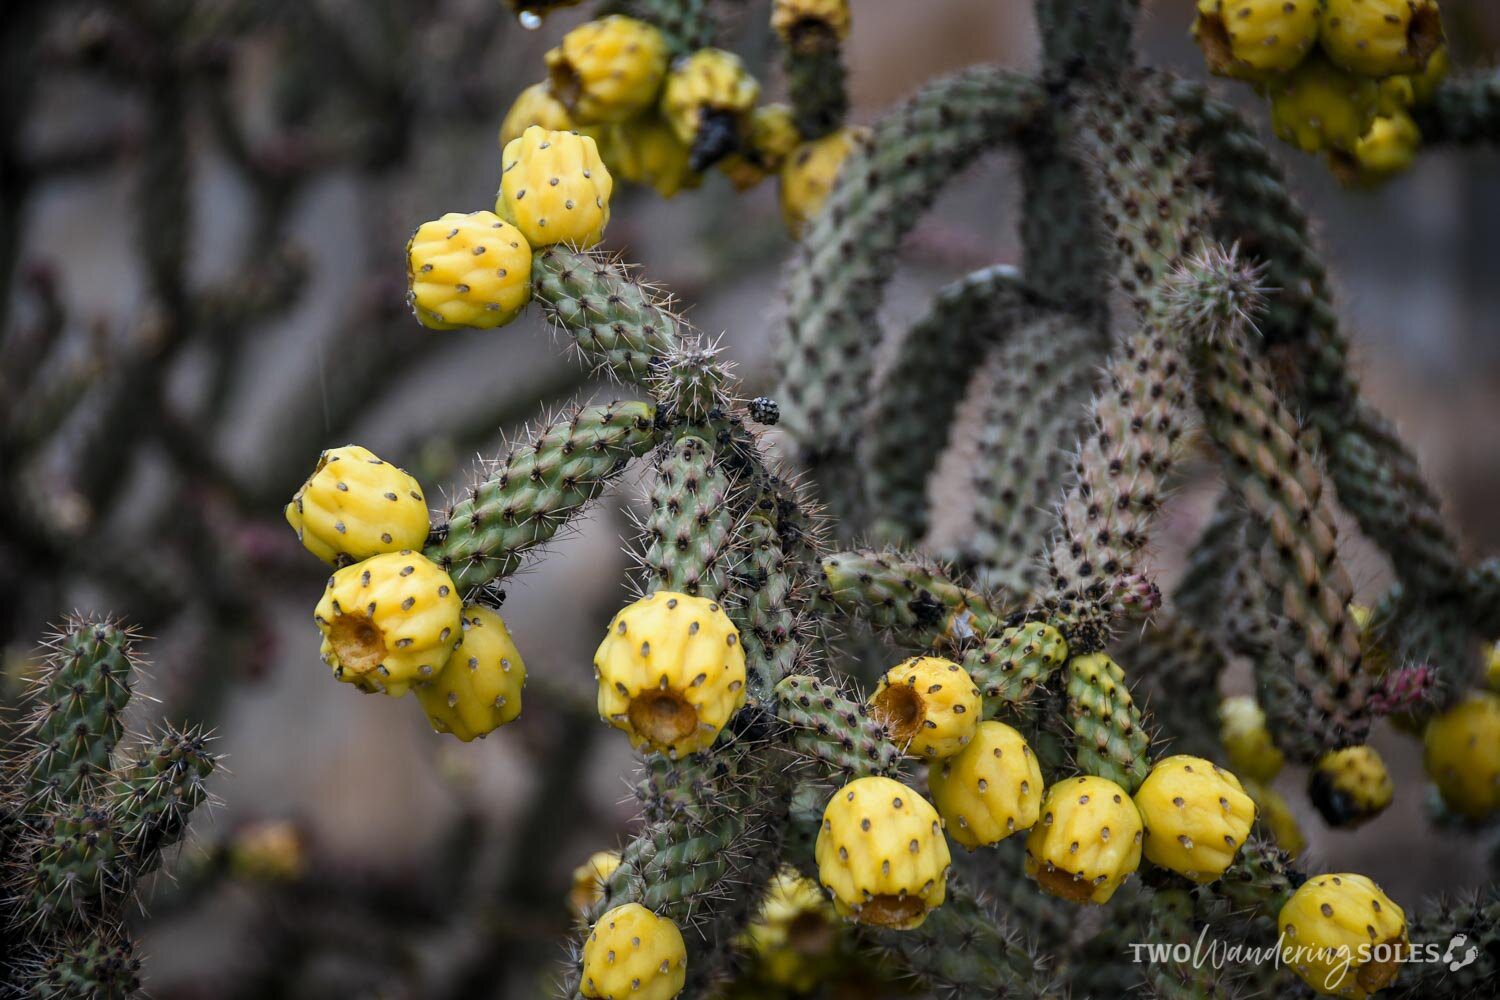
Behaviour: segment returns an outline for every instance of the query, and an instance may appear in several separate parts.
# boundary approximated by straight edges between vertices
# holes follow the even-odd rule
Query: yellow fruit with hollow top
[[[577,123],[586,124],[619,122],[635,117],[655,103],[668,67],[667,43],[661,31],[642,21],[622,15],[610,15],[576,26],[545,56],[552,94],[568,109]]]
[[[1393,982],[1400,971],[1400,947],[1409,942],[1404,911],[1365,875],[1341,873],[1316,876],[1304,883],[1283,906],[1278,917],[1283,961],[1310,987],[1320,994],[1362,1000]]]
[[[957,753],[972,740],[982,718],[982,698],[970,675],[957,663],[938,657],[912,657],[885,673],[869,701],[871,716],[885,725],[892,741],[911,755],[928,759],[940,759]]]

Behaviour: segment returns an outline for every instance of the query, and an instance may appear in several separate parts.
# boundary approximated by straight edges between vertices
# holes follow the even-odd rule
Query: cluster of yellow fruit
[[[1333,171],[1347,184],[1375,183],[1411,166],[1422,138],[1409,110],[1427,102],[1447,71],[1448,58],[1437,0],[1198,0],[1193,32],[1213,73],[1250,82],[1270,101],[1272,125],[1278,137],[1308,153],[1326,152]]]
[[[323,635],[321,656],[337,678],[366,692],[379,692],[398,697],[412,690],[435,730],[470,741],[519,716],[525,666],[502,618],[490,608],[462,602],[449,575],[420,552],[429,532],[428,510],[421,488],[412,476],[361,447],[348,446],[323,452],[315,469],[284,510],[287,520],[307,549],[335,568],[313,616]]]
[[[650,186],[666,198],[702,182],[703,171],[716,166],[741,191],[775,174],[780,177],[783,218],[795,234],[823,203],[841,163],[864,133],[860,128],[844,128],[808,141],[798,131],[790,107],[777,103],[758,105],[761,87],[733,52],[707,47],[671,60],[667,40],[656,26],[616,13],[583,24],[566,33],[559,45],[546,53],[547,79],[523,90],[506,114],[500,130],[500,144],[507,148],[531,126],[554,131],[573,131],[592,140],[611,171],[623,180]],[[847,0],[818,0],[818,13],[842,38],[848,29]],[[792,31],[787,8],[808,6],[808,0],[777,0],[772,22],[779,30]]]

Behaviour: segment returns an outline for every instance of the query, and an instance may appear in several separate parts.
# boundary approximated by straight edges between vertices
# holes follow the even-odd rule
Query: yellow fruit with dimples
[[[727,118],[735,128],[751,110],[759,97],[760,87],[736,54],[715,48],[703,48],[679,60],[670,68],[663,90],[660,108],[662,114],[684,144],[693,147],[709,117],[720,116]]]
[[[1217,75],[1259,82],[1295,68],[1313,48],[1318,39],[1320,0],[1199,0],[1192,32],[1202,51],[1210,71]]]
[[[1275,778],[1284,765],[1284,754],[1275,744],[1267,728],[1264,713],[1253,696],[1231,696],[1222,701],[1219,709],[1220,739],[1231,767],[1248,780],[1267,782]]]
[[[1456,705],[1430,721],[1424,735],[1424,765],[1448,808],[1471,819],[1484,819],[1500,811],[1500,695],[1476,690]]]
[[[567,108],[576,122],[583,124],[622,122],[636,116],[655,103],[668,67],[667,41],[660,30],[648,23],[622,15],[610,15],[576,26],[545,56],[552,94]]]
[[[756,980],[800,993],[812,992],[829,969],[838,950],[842,921],[818,884],[789,868],[783,868],[772,880],[759,911],[743,933],[742,944],[751,957]]]
[[[1444,39],[1441,17],[1436,0],[1324,0],[1325,6],[1321,22],[1320,41],[1322,49],[1335,64],[1350,72],[1372,77],[1421,72]]]
[[[601,153],[613,175],[624,181],[648,185],[666,199],[683,189],[697,187],[702,177],[691,169],[688,149],[665,121],[655,114],[647,114],[628,122],[608,127],[601,136]]]
[[[496,204],[496,214],[514,225],[534,248],[559,243],[585,247],[598,243],[609,220],[613,182],[592,136],[531,126],[506,146],[502,154],[502,178]]]
[[[466,743],[518,718],[522,707],[522,691],[525,681],[525,665],[501,615],[477,604],[463,607],[460,638],[446,666],[432,683],[417,688],[417,698],[435,731],[449,733]]]
[[[534,125],[553,131],[572,131],[578,129],[578,124],[561,101],[554,95],[548,82],[544,81],[525,88],[517,97],[503,120],[499,135],[499,144],[501,149],[523,134],[526,128]]]
[[[1379,88],[1376,80],[1347,72],[1315,54],[1303,61],[1296,69],[1268,85],[1271,104],[1271,123],[1278,138],[1309,153],[1331,149],[1351,151],[1374,119],[1379,104]]]
[[[1038,760],[1021,733],[999,721],[985,721],[980,724],[974,737],[959,753],[934,763],[929,768],[929,789],[951,839],[969,849],[995,844],[1014,833],[1030,829],[1039,819],[1044,786]]]
[[[1328,752],[1315,763],[1309,779],[1309,796],[1329,825],[1337,827],[1356,827],[1377,816],[1386,809],[1394,797],[1394,785],[1382,758],[1371,746],[1356,746]]]
[[[1102,777],[1080,776],[1053,784],[1043,801],[1041,818],[1031,829],[1026,842],[1026,874],[1048,893],[1076,903],[1103,903],[1109,900],[1122,883],[1138,868],[1142,852],[1143,824],[1137,807],[1122,787]]]
[[[771,16],[771,26],[783,43],[790,46],[797,46],[804,34],[815,31],[829,33],[835,40],[843,40],[848,34],[851,19],[848,0],[774,0]]]
[[[598,707],[601,718],[627,734],[634,746],[660,752],[674,758],[706,749],[745,701],[746,660],[736,627],[717,601],[661,590],[624,608],[614,618],[594,660],[598,689]]]
[[[576,917],[582,918],[598,903],[603,899],[608,881],[621,864],[621,855],[616,851],[598,851],[593,854],[581,865],[574,869],[568,899],[569,907]]]
[[[401,696],[413,685],[434,679],[449,661],[461,627],[461,601],[449,575],[417,551],[380,554],[335,572],[329,582],[313,616],[323,634],[322,657],[338,679],[366,691]]]
[[[422,547],[429,532],[429,512],[420,486],[412,476],[360,446],[350,445],[322,452],[315,469],[285,508],[285,516],[305,548],[329,564],[362,560],[381,553]]]
[[[822,208],[833,188],[844,162],[862,145],[869,133],[867,128],[847,125],[817,140],[801,144],[783,163],[780,174],[780,203],[783,220],[793,237],[800,236],[807,224]]]
[[[1145,835],[1143,850],[1147,859],[1202,885],[1214,881],[1229,868],[1246,840],[1257,815],[1254,802],[1231,773],[1200,757],[1177,755],[1158,760],[1133,797],[1142,819]]]
[[[431,329],[446,330],[465,328],[491,329],[512,321],[530,301],[531,247],[518,228],[489,212],[465,213],[450,213],[420,226],[408,242],[409,305],[418,321]]]
[[[1330,153],[1330,167],[1341,182],[1351,187],[1366,187],[1379,184],[1411,168],[1420,149],[1422,138],[1415,121],[1404,111],[1397,110],[1390,114],[1375,118],[1366,134],[1356,144],[1352,153]],[[1378,653],[1372,658],[1369,653],[1366,658],[1380,661],[1373,668],[1377,673],[1386,665],[1384,656]]]
[[[957,663],[938,657],[913,657],[887,671],[869,701],[871,716],[885,725],[892,741],[913,756],[929,759],[949,757],[958,752],[973,739],[982,717],[982,698],[970,675]]]
[[[670,1000],[680,993],[685,983],[687,958],[685,942],[676,924],[636,903],[628,903],[610,910],[599,918],[584,943],[580,993],[584,997],[600,1000]]]
[[[838,913],[863,924],[904,930],[919,926],[944,900],[951,857],[937,811],[914,790],[889,778],[872,776],[854,780],[837,791],[826,805],[815,848],[820,883],[831,893]]]
[[[1362,1000],[1393,982],[1399,973],[1403,946],[1409,941],[1404,913],[1374,882],[1360,874],[1341,873],[1316,876],[1304,883],[1283,906],[1278,917],[1282,961],[1318,994]]]

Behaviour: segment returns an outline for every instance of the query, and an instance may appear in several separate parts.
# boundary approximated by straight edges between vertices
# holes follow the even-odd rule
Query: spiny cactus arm
[[[1413,947],[1429,948],[1447,960],[1406,963],[1389,994],[1396,1000],[1423,1000],[1435,996],[1492,996],[1500,986],[1500,885],[1492,882],[1453,900],[1433,901],[1409,914],[1409,934]],[[1463,968],[1452,970],[1449,964],[1467,960]]]
[[[986,595],[958,586],[945,577],[940,569],[912,554],[871,550],[857,550],[830,554],[822,559],[823,586],[819,601],[849,616],[862,619],[902,644],[921,649],[962,643],[976,634],[987,634],[996,628],[1000,614]]]
[[[669,47],[674,54],[684,54],[713,45],[718,28],[718,20],[712,9],[711,0],[612,0],[602,6],[604,11],[623,13],[653,25],[660,29],[666,37]]]
[[[117,622],[101,619],[79,618],[68,621],[48,640],[42,675],[37,679],[32,707],[13,745],[20,748],[20,758],[7,762],[17,775],[18,790],[25,801],[42,802],[54,799],[77,804],[108,773],[114,749],[123,735],[123,712],[131,696],[134,668],[134,635]]]
[[[997,909],[975,895],[961,879],[949,873],[946,901],[928,915],[918,928],[902,931],[862,929],[861,939],[878,954],[887,955],[929,989],[940,994],[961,997],[1046,997],[1062,995],[1047,978],[1049,960],[1034,949]]]
[[[218,757],[207,749],[207,739],[201,732],[168,729],[136,750],[135,759],[119,772],[111,788],[110,812],[119,826],[121,846],[127,856],[128,876],[135,880],[155,870],[161,863],[163,852],[183,839],[192,812],[209,798],[205,783],[217,766]]]
[[[805,623],[793,609],[801,601],[794,591],[799,585],[799,577],[805,584],[805,570],[785,549],[775,519],[757,506],[742,522],[738,532],[737,548],[744,553],[744,562],[736,571],[742,583],[735,588],[737,602],[730,605],[731,616],[739,627],[746,655],[748,700],[760,704],[771,704],[776,686],[793,671],[798,651],[797,641]],[[767,496],[766,501],[774,506],[774,500]]]
[[[1492,557],[1470,568],[1467,578],[1467,586],[1473,605],[1473,615],[1478,631],[1487,636],[1500,636],[1500,557]]]
[[[925,315],[900,337],[886,367],[875,386],[860,447],[865,492],[870,499],[873,536],[884,543],[903,544],[921,540],[927,527],[927,484],[949,434],[952,419],[973,374],[975,360],[987,346],[1026,323],[1042,305],[1013,268],[1000,266],[981,269],[940,290]]]
[[[107,810],[94,805],[59,803],[53,811],[33,813],[19,843],[20,890],[13,924],[28,941],[43,941],[56,932],[85,928],[99,923],[113,909],[128,881],[128,871],[122,851],[118,825]]]
[[[135,955],[133,942],[124,931],[107,926],[69,935],[50,946],[29,972],[24,983],[25,996],[41,1000],[125,1000],[136,995],[141,985],[139,975],[141,963]]]
[[[795,125],[802,140],[809,141],[828,135],[843,124],[848,112],[849,102],[846,87],[846,71],[841,50],[841,38],[834,28],[823,22],[812,21],[792,26],[784,41],[783,66]]]
[[[1184,125],[1162,98],[1160,79],[1141,73],[1115,90],[1094,92],[1081,99],[1076,123],[1080,145],[1099,181],[1102,221],[1114,233],[1117,249],[1117,283],[1136,307],[1136,326],[1122,336],[1111,353],[1076,463],[1077,479],[1058,507],[1059,529],[1047,556],[1052,579],[1048,602],[1062,617],[1097,627],[1107,622],[1122,594],[1137,582],[1140,560],[1186,420],[1188,387],[1182,332],[1175,323],[1165,276],[1196,250],[1207,219],[1207,197],[1197,181],[1195,163],[1183,145]]]
[[[969,650],[964,656],[963,665],[985,697],[986,714],[991,715],[1007,706],[1019,707],[1028,704],[1067,660],[1067,643],[1057,629],[1040,621],[1010,627]]]
[[[787,726],[786,739],[792,751],[815,760],[840,783],[872,775],[892,776],[898,769],[903,752],[890,741],[884,725],[871,718],[866,704],[852,699],[827,682],[811,676],[792,674],[782,679],[775,688],[776,716]]]
[[[1177,962],[1170,954],[1165,961],[1147,963],[1145,967],[1145,995],[1163,1000],[1201,1000],[1208,997],[1227,999],[1242,995],[1227,984],[1233,970],[1216,968],[1213,963],[1196,963],[1191,959]],[[1196,944],[1200,930],[1196,914],[1197,907],[1191,889],[1173,886],[1150,893],[1145,941],[1173,945],[1181,943]]]
[[[1074,753],[1077,765],[1085,773],[1107,778],[1133,793],[1145,778],[1150,766],[1151,733],[1147,730],[1139,706],[1132,695],[1123,669],[1111,657],[1100,655],[1072,656],[1067,663],[1067,704],[1068,720],[1074,734]]]
[[[1425,143],[1436,144],[1440,143],[1471,144],[1500,142],[1500,70],[1447,80],[1438,86],[1430,101],[1413,112]]]
[[[971,481],[975,500],[974,529],[963,538],[961,550],[974,565],[979,583],[986,588],[999,588],[1018,595],[1029,594],[1040,580],[1049,506],[1064,488],[1068,454],[1082,435],[1096,376],[1106,350],[1099,329],[1075,318],[1045,317],[1021,328],[992,354],[988,364],[993,382],[980,423],[977,460]]]
[[[533,294],[549,320],[568,336],[590,368],[608,371],[624,381],[645,384],[653,373],[657,362],[675,351],[681,338],[681,322],[668,298],[638,278],[623,261],[600,250],[575,250],[556,244],[537,250],[533,256],[532,281]]]
[[[1118,660],[1133,665],[1140,680],[1137,692],[1151,706],[1155,720],[1169,741],[1168,749],[1170,753],[1189,754],[1213,760],[1221,756],[1217,722],[1219,677],[1225,666],[1225,656],[1212,637],[1177,615],[1158,610],[1144,629],[1128,633],[1118,648]]]
[[[944,184],[987,149],[1018,135],[1040,110],[1044,98],[1036,82],[995,68],[974,68],[934,82],[873,127],[871,140],[844,163],[835,188],[795,253],[788,272],[786,334],[780,346],[782,383],[776,395],[783,408],[783,423],[797,448],[809,455],[846,455],[864,408],[873,365],[881,293],[896,266],[902,241]]]
[[[1133,58],[1131,47],[1135,23],[1139,16],[1139,0],[1035,0],[1035,10],[1046,72],[1051,75],[1064,76],[1085,68],[1092,78],[1105,81],[1122,73],[1130,67]]]
[[[527,551],[549,540],[635,458],[647,453],[658,441],[654,406],[638,402],[617,402],[605,405],[574,407],[542,426],[530,442],[513,449],[490,474],[470,490],[469,496],[450,507],[446,524],[435,531],[424,553],[446,570],[465,595],[515,572]]]
[[[668,590],[718,600],[728,591],[736,517],[729,501],[730,483],[710,444],[695,435],[685,435],[666,447],[659,459],[650,492],[651,512],[644,526],[648,547],[642,559],[645,591]]]
[[[1281,908],[1307,877],[1293,865],[1289,856],[1271,841],[1254,835],[1244,845],[1235,861],[1220,879],[1208,885],[1207,891],[1225,902],[1233,912],[1264,921],[1274,928]]]

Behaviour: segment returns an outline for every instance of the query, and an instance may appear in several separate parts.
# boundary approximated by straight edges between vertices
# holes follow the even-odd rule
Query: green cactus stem
[[[1025,706],[1068,659],[1067,643],[1057,629],[1045,623],[1033,622],[1007,628],[969,650],[963,659],[963,665],[985,697],[985,714],[992,715],[1007,706]]]
[[[435,532],[424,553],[448,572],[465,595],[514,573],[528,550],[549,540],[635,458],[645,454],[657,443],[654,407],[640,402],[618,402],[605,405],[574,407],[541,427],[530,442],[514,448],[464,499],[450,507],[446,525]]]
[[[1434,901],[1408,913],[1410,939],[1414,947],[1431,948],[1446,961],[1408,963],[1390,989],[1391,996],[1400,1000],[1423,1000],[1436,996],[1491,996],[1500,985],[1500,887],[1493,882],[1453,900]],[[1466,961],[1462,968],[1454,970],[1448,966]]]
[[[1437,87],[1429,102],[1414,110],[1414,116],[1421,132],[1424,144],[1449,144],[1468,145],[1500,142],[1500,72],[1493,71],[1446,80]]]
[[[654,25],[662,31],[667,40],[669,48],[674,54],[685,54],[713,45],[718,29],[718,19],[712,10],[709,0],[612,0],[603,7],[607,11],[623,13]]]
[[[643,559],[646,591],[669,590],[718,600],[727,591],[734,531],[734,513],[728,501],[730,485],[709,444],[697,436],[683,436],[665,450],[658,462],[650,496],[652,510],[644,529],[649,545]]]
[[[121,931],[100,929],[70,936],[58,944],[42,959],[26,986],[26,996],[42,1000],[125,1000],[136,995],[141,985],[139,975],[141,963],[134,953],[133,942]]]
[[[1209,884],[1208,891],[1228,904],[1232,911],[1264,922],[1274,929],[1281,908],[1307,877],[1293,865],[1289,856],[1270,840],[1252,836],[1243,847],[1235,861],[1219,880]]]
[[[794,593],[794,571],[800,571],[786,551],[773,516],[758,506],[739,527],[736,548],[745,554],[744,564],[736,571],[741,581],[733,590],[737,600],[728,605],[731,616],[739,627],[747,661],[747,699],[758,704],[770,704],[774,688],[793,670],[797,654],[797,639],[805,627],[793,609],[800,601]],[[774,509],[775,500],[767,495],[765,502]]]
[[[1149,771],[1151,737],[1144,725],[1139,707],[1130,692],[1123,669],[1104,653],[1070,657],[1067,667],[1068,718],[1074,734],[1074,751],[1078,767],[1085,772],[1112,780],[1133,794]]]
[[[822,560],[823,589],[819,600],[851,617],[862,619],[901,644],[919,650],[965,643],[975,635],[989,633],[999,617],[986,596],[953,583],[936,567],[912,555],[860,550],[830,554]]]
[[[796,129],[804,140],[811,141],[827,135],[842,125],[848,113],[845,66],[842,58],[840,40],[833,28],[821,22],[810,20],[794,26],[785,46],[783,66]]]
[[[850,698],[829,683],[810,676],[793,674],[783,678],[776,686],[776,716],[788,727],[787,740],[792,751],[815,760],[840,784],[869,775],[892,776],[899,768],[902,752],[889,738],[884,725],[872,719],[865,703]]]

